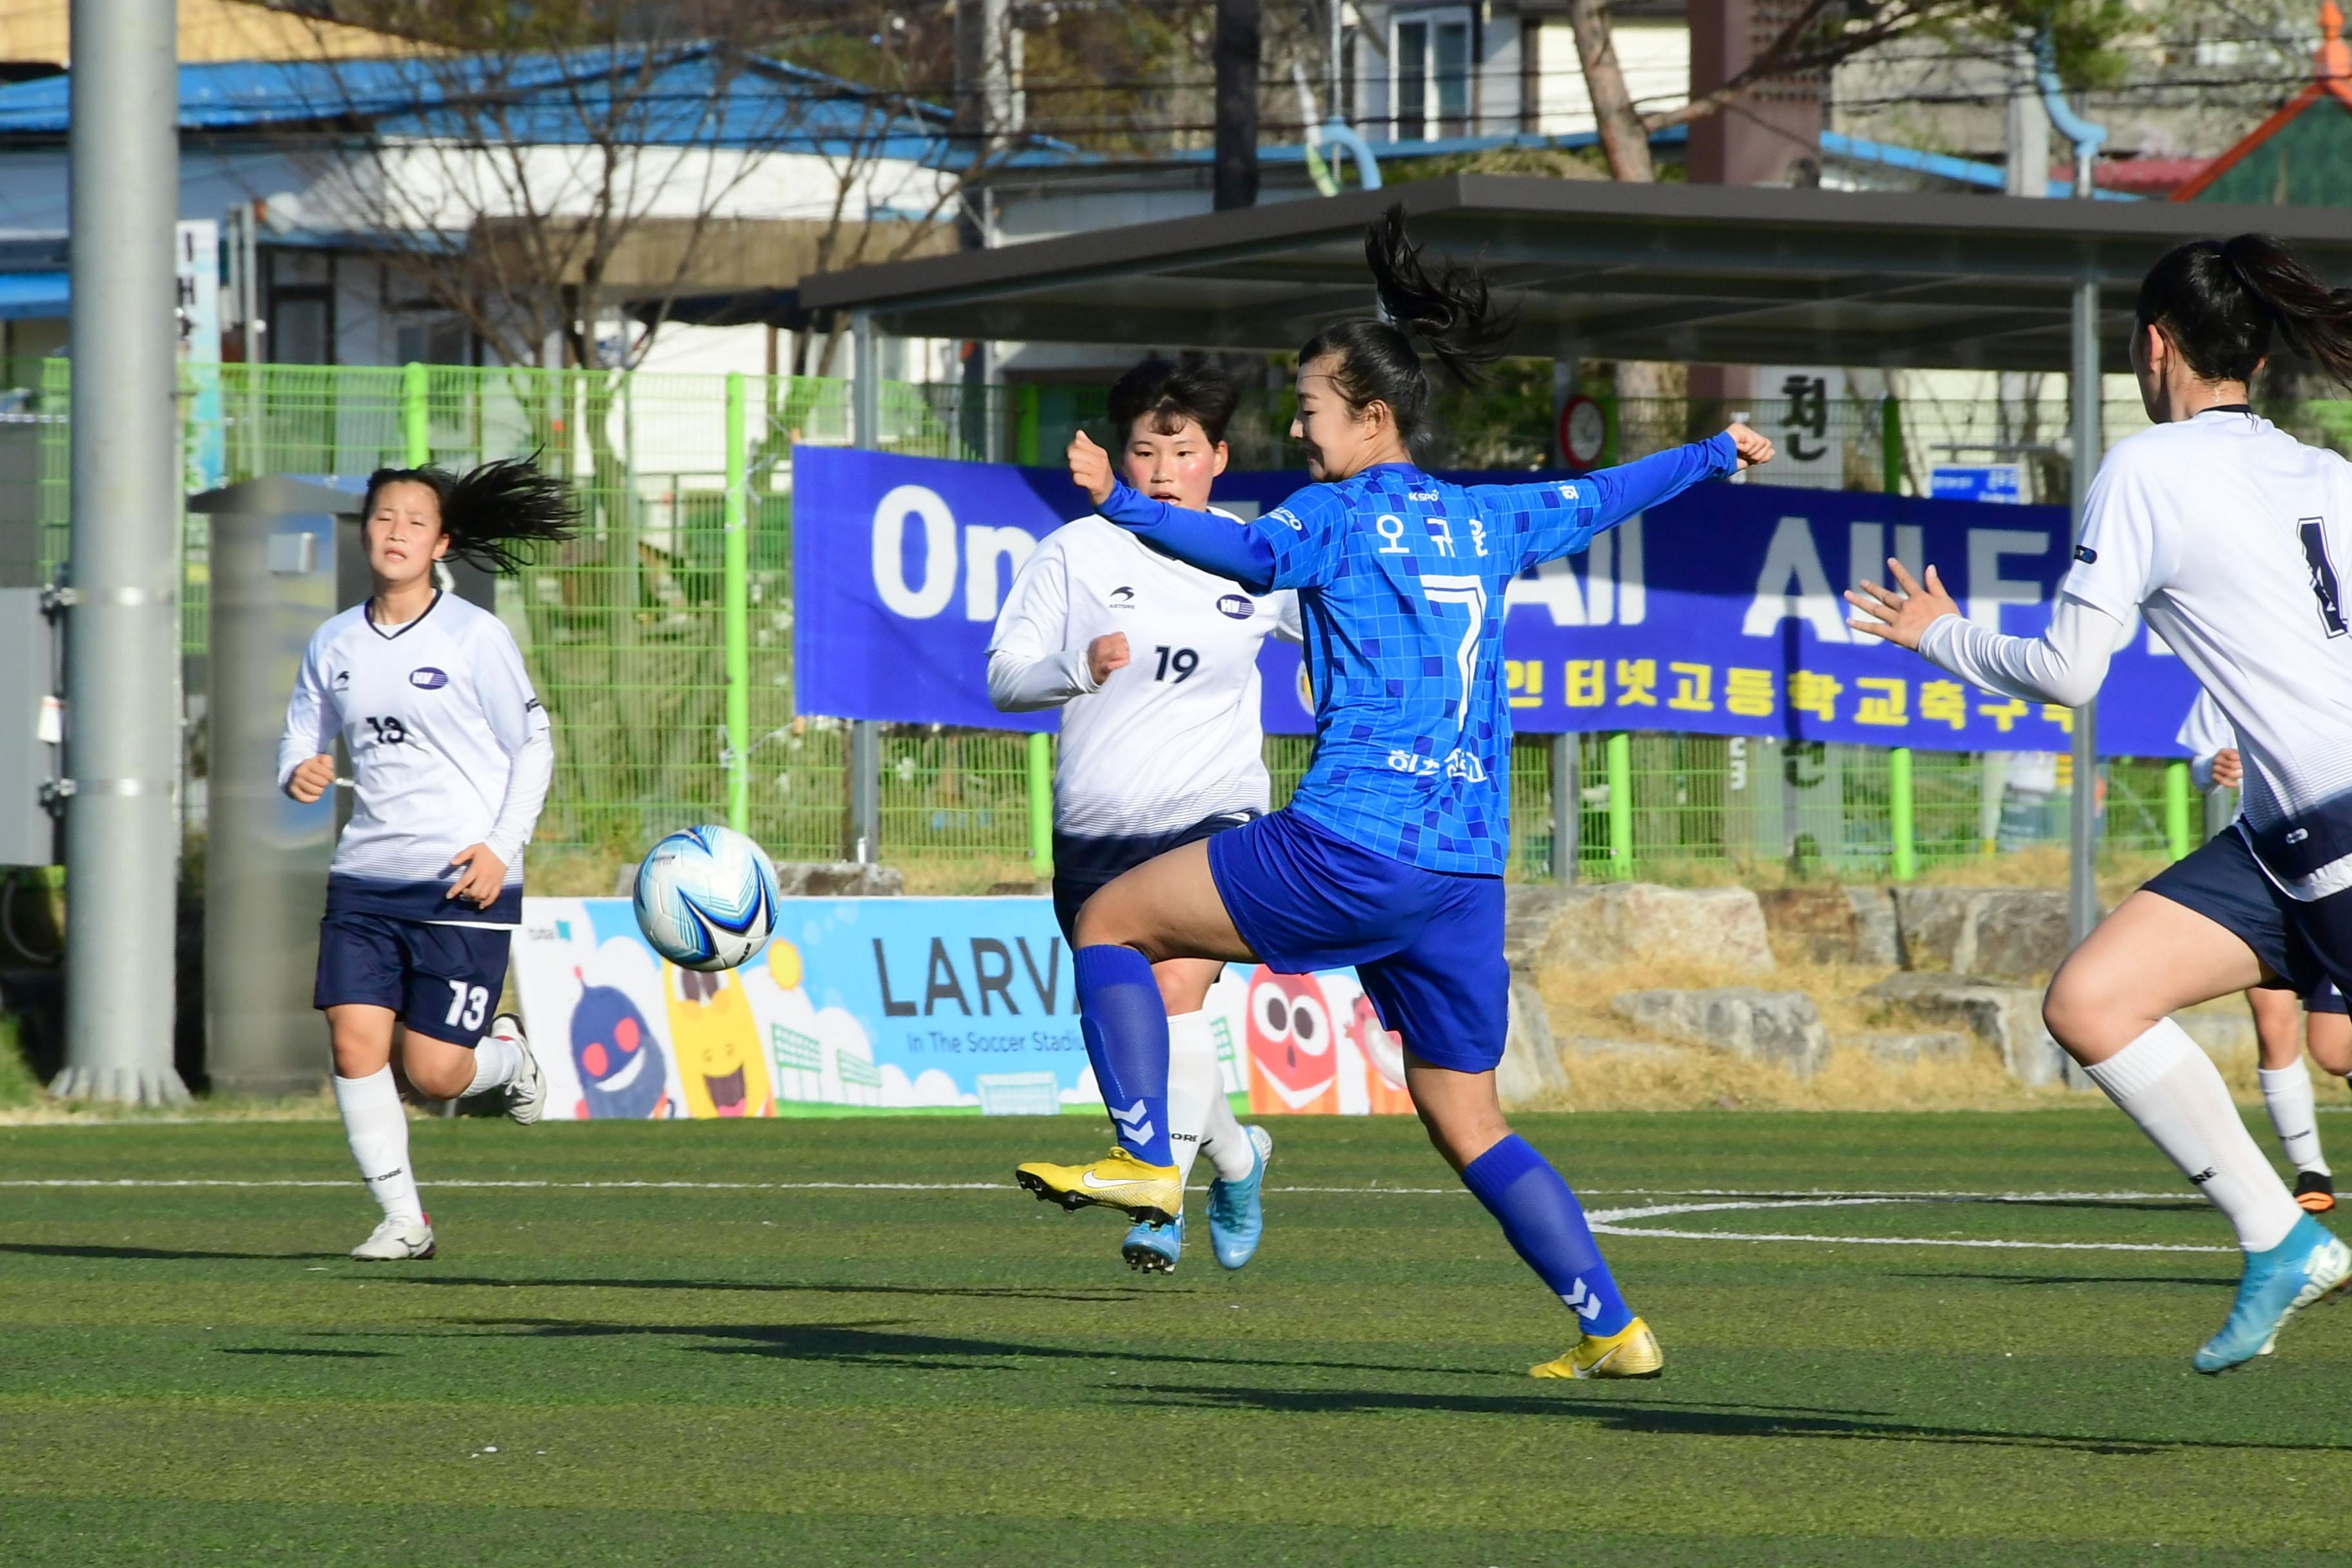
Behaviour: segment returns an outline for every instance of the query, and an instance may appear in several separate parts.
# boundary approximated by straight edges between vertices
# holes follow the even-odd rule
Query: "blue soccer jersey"
[[[1512,578],[1544,561],[1576,552],[1639,506],[1611,504],[1638,498],[1597,478],[1523,485],[1457,486],[1403,464],[1375,466],[1339,483],[1311,485],[1253,524],[1275,556],[1275,586],[1298,589],[1318,735],[1313,762],[1290,807],[1344,838],[1429,870],[1500,876],[1508,858],[1510,722],[1500,662],[1505,590]],[[1721,437],[1661,458],[1681,458],[1670,487],[1635,486],[1643,505],[1737,467],[1729,439]]]

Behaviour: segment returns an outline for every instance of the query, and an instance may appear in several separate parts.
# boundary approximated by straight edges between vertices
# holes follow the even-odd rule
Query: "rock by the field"
[[[2224,1061],[2257,1054],[2260,1042],[2251,1016],[2242,1004],[2223,1010],[2184,1012],[2174,1016],[2177,1023],[2211,1057]]]
[[[904,875],[898,868],[875,864],[852,862],[774,862],[781,897],[874,897],[904,895]],[[632,897],[638,868],[632,864],[619,870],[614,896]]]
[[[1975,1045],[1968,1034],[1958,1031],[1872,1031],[1833,1038],[1833,1047],[1862,1049],[1882,1063],[1905,1065],[1929,1060],[1964,1060]]]
[[[1801,992],[1775,992],[1748,985],[1692,990],[1663,989],[1624,993],[1612,999],[1612,1010],[1620,1017],[1679,1040],[1713,1047],[1741,1058],[1772,1062],[1800,1078],[1811,1076],[1826,1058],[1829,1041],[1813,1001]]]
[[[1683,889],[1635,883],[1565,886],[1519,886],[1508,889],[1505,948],[1515,973],[1536,973],[1554,968],[1589,969],[1633,961],[1689,962],[1759,973],[1770,972],[1774,963],[1761,907],[1754,891],[1740,888]]]
[[[897,868],[871,863],[838,861],[835,862],[784,862],[776,864],[780,894],[786,897],[870,897],[902,896],[905,890],[904,873]]]
[[[2075,1089],[2091,1088],[2090,1080],[2056,1043],[2041,1019],[2042,992],[2038,987],[2010,984],[1964,976],[1901,972],[1867,989],[1864,995],[1901,1006],[1927,1019],[1957,1025],[1998,1051],[2007,1074],[2021,1083],[2035,1086],[2058,1083]]]
[[[1926,888],[1903,887],[1891,889],[1904,967],[2005,979],[2028,979],[2052,973],[2071,948],[2066,893],[2060,889]]]
[[[1816,963],[1838,963],[1892,968],[1900,962],[1894,905],[1888,890],[1881,888],[1801,887],[1769,889],[1757,895],[1769,932],[1784,951],[1796,951]]]
[[[1570,1080],[1550,1031],[1545,1005],[1530,982],[1514,977],[1509,994],[1508,1026],[1504,1058],[1496,1068],[1496,1086],[1498,1100],[1506,1110],[1529,1109],[1555,1103],[1568,1096]]]

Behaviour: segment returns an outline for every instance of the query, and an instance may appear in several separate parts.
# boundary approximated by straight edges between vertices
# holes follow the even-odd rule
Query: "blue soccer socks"
[[[1171,1166],[1174,1163],[1170,1142],[1167,1091],[1169,1044],[1166,1009],[1149,962],[1134,949],[1111,943],[1078,947],[1074,953],[1074,976],[1085,1046],[1120,1146],[1138,1159],[1156,1166]]]
[[[1533,1147],[1513,1133],[1492,1147],[1460,1172],[1463,1182],[1501,1225],[1507,1239],[1522,1258],[1577,1315],[1585,1333],[1605,1337],[1622,1331],[1632,1319],[1595,1242],[1578,1200],[1563,1179]]]

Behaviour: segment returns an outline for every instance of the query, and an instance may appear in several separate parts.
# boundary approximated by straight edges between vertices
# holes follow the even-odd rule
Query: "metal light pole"
[[[188,1100],[173,1067],[175,897],[179,872],[179,421],[176,398],[176,11],[174,0],[71,0],[70,198],[71,504],[66,646],[65,839],[68,871],[66,1067],[51,1086],[54,1092],[152,1105]]]
[[[849,858],[861,864],[880,861],[880,816],[879,795],[880,755],[878,722],[871,720],[853,720],[850,731],[849,780]],[[854,446],[870,450],[881,445],[879,352],[871,315],[858,310],[852,317]]]
[[[2095,275],[2076,283],[2072,304],[2072,353],[2070,375],[2073,447],[2070,492],[2074,542],[2081,542],[2088,489],[2102,454],[2102,418],[2098,330],[2100,290]],[[2075,709],[2072,739],[2073,787],[2070,806],[2069,925],[2072,941],[2078,944],[2088,936],[2100,919],[2095,875],[2097,810],[2096,700]]]

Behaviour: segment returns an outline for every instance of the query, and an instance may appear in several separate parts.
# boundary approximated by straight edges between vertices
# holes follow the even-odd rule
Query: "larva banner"
[[[761,953],[737,970],[704,974],[669,965],[642,939],[627,899],[527,898],[514,959],[525,1020],[548,1082],[548,1116],[562,1119],[829,1115],[859,1113],[1099,1114],[1101,1105],[1078,1034],[1069,953],[1045,898],[786,900],[774,937]],[[1401,1046],[1380,1024],[1351,970],[1297,977],[1233,964],[1210,997],[1213,1029],[1236,1109],[1263,1113],[1406,1112]]]
[[[2066,510],[1719,482],[1702,485],[1598,537],[1586,553],[1544,563],[1508,583],[1500,612],[1503,669],[1512,722],[1521,733],[1663,731],[1954,751],[2063,752],[2071,745],[2072,710],[1990,695],[1947,677],[1912,654],[1849,629],[1840,592],[1863,576],[1883,581],[1890,554],[1916,571],[1932,562],[1970,620],[2010,635],[2037,635],[2072,558]],[[985,692],[985,644],[1013,577],[1043,536],[1087,508],[1064,471],[803,447],[795,458],[795,696],[803,711],[847,718],[1034,730],[1055,728],[1055,713],[998,714]],[[2174,736],[2198,693],[2194,677],[2143,626],[2115,658],[2099,702],[2099,751],[2106,756],[2182,756]],[[1309,732],[1313,715],[1297,647],[1269,639],[1261,656],[1263,724],[1270,733]],[[1247,518],[1272,510],[1307,481],[1304,474],[1238,471],[1218,479],[1213,503]],[[1575,476],[1448,474],[1457,483],[1579,483]],[[2300,579],[2280,588],[2286,613],[2316,613]]]

